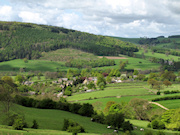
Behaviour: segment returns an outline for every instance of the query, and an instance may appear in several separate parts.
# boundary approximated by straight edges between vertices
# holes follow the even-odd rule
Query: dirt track
[[[97,56],[100,58],[106,57],[108,59],[127,59],[129,58],[123,57],[118,57],[106,56]]]
[[[149,102],[149,103],[158,105],[160,107],[166,110],[170,110],[169,109],[158,103],[154,102]]]

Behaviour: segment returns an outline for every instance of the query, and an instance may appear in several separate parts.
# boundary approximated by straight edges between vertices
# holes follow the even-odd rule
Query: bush
[[[23,130],[24,124],[23,119],[22,118],[18,118],[14,121],[13,128],[16,130]]]
[[[79,109],[78,113],[83,116],[88,116],[88,117],[92,116],[93,113],[94,115],[94,110],[92,105],[88,103],[84,103],[80,109]]]
[[[72,120],[64,119],[63,129],[61,130],[71,132],[74,134],[85,132],[84,128],[78,124],[78,123]]]
[[[125,121],[127,122],[124,122],[122,126],[124,132],[125,131],[129,131],[133,130],[133,126],[129,121]]]
[[[151,124],[153,129],[165,129],[165,125],[162,121],[154,120],[153,120]]]
[[[38,124],[36,120],[33,120],[33,124],[31,128],[38,129]]]
[[[160,95],[162,93],[158,91],[157,94],[158,95]]]

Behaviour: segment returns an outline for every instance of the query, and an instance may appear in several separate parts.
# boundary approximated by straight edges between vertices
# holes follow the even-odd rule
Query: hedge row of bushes
[[[152,101],[156,101],[169,100],[180,99],[180,95],[176,95],[176,96],[165,97],[152,99]]]
[[[92,105],[88,103],[81,104],[75,103],[69,103],[65,101],[62,101],[56,102],[50,99],[48,99],[38,100],[26,97],[21,97],[23,96],[16,95],[14,99],[17,104],[28,107],[31,107],[43,109],[55,109],[67,111],[77,114],[81,114],[80,115],[89,117],[93,115],[94,114],[95,114],[94,110]]]
[[[169,94],[180,93],[180,91],[178,90],[173,90],[171,91],[167,90],[169,91],[164,91],[164,94]]]

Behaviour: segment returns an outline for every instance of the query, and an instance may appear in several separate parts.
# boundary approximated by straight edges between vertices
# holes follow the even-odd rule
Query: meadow
[[[79,115],[64,111],[59,110],[41,109],[31,108],[25,107],[18,105],[14,104],[14,106],[12,106],[12,111],[15,113],[17,113],[25,116],[25,120],[30,128],[34,119],[36,120],[39,126],[39,129],[47,129],[58,130],[62,130],[63,124],[64,119],[71,119],[75,121],[84,127],[86,132],[91,133],[110,133],[113,131],[106,128],[107,125],[96,123],[91,122],[91,118],[87,117],[84,117]],[[4,115],[1,114],[0,119],[0,124],[2,124],[3,123]]]
[[[142,53],[144,53],[145,59],[148,59],[152,57],[161,58],[167,60],[167,59],[172,60],[173,59],[175,61],[179,61],[178,58],[180,58],[179,56],[170,55],[166,56],[166,54],[158,53],[154,53],[156,52],[152,53],[152,51],[148,49],[148,52],[146,53],[145,54],[143,49],[142,49],[140,50],[138,51],[140,52],[135,52],[136,56],[136,57],[141,58],[142,58]]]
[[[146,89],[145,89],[143,85],[139,85],[136,83],[121,83],[117,84],[108,84],[106,88],[103,90],[99,90],[92,92],[87,93],[75,94],[74,95],[67,98],[68,101],[72,101],[85,100],[85,99],[87,100],[91,98],[92,99],[96,98],[113,97],[130,96],[139,95],[137,96],[142,95],[147,95],[152,94],[154,93],[150,92]]]

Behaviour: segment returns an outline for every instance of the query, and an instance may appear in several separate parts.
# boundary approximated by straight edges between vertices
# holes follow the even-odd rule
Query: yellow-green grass
[[[46,134],[51,135],[71,135],[73,134],[65,131],[54,130],[42,129],[37,129],[25,128],[22,130],[15,130],[10,126],[8,126],[0,125],[0,134],[3,135],[48,135]],[[79,133],[79,135],[97,135],[99,134],[91,133]]]
[[[84,117],[79,115],[64,111],[59,110],[41,109],[31,108],[25,107],[18,105],[15,104],[11,109],[15,112],[17,113],[25,116],[25,120],[30,128],[32,125],[32,121],[35,119],[39,125],[39,128],[42,129],[49,129],[58,130],[62,130],[63,124],[64,119],[71,119],[75,121],[84,127],[86,132],[91,133],[110,133],[113,131],[106,128],[107,125],[91,122],[91,118],[87,117]],[[2,124],[4,116],[4,115],[1,114],[0,117],[0,124]]]
[[[175,59],[173,60],[178,61],[179,56],[170,55],[166,56],[166,54],[158,53],[154,53],[153,55],[151,50],[148,50],[147,54],[146,52],[145,54],[144,51],[145,50],[139,50],[139,52],[135,52],[135,53],[138,57],[142,58],[142,54],[143,52],[144,54],[146,59],[147,59],[151,57],[161,58],[166,59]]]
[[[131,96],[138,95],[136,96],[143,95],[153,94],[154,93],[150,92],[141,85],[140,86],[135,84],[135,83],[130,84],[126,83],[125,84],[121,83],[122,84],[111,84],[107,85],[107,86],[104,90],[100,90],[88,93],[75,94],[67,98],[69,102],[70,101],[83,100],[91,98],[94,99],[94,98],[111,97],[116,97],[127,96]]]

